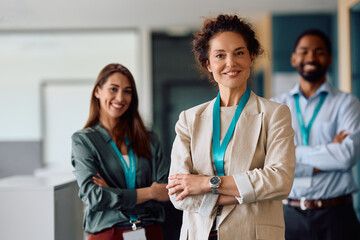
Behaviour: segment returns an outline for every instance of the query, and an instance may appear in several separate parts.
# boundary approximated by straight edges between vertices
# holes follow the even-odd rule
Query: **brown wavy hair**
[[[150,142],[149,135],[146,129],[138,111],[138,97],[134,79],[130,71],[123,65],[115,63],[111,63],[104,67],[99,74],[92,91],[89,116],[84,128],[96,126],[99,122],[100,110],[100,106],[99,99],[95,97],[95,92],[97,87],[102,88],[112,74],[117,73],[121,73],[129,79],[132,89],[132,97],[130,105],[126,112],[120,117],[118,122],[110,134],[115,137],[116,145],[119,146],[124,142],[126,136],[130,142],[130,146],[136,155],[139,156],[149,158],[151,157],[150,148]]]
[[[207,67],[207,63],[209,59],[210,40],[214,38],[218,33],[227,32],[232,32],[240,34],[244,39],[247,45],[247,49],[255,61],[255,58],[264,52],[255,36],[255,33],[250,23],[248,23],[244,18],[240,18],[236,15],[219,15],[215,18],[211,18],[205,19],[202,29],[194,33],[193,36],[192,48],[199,70],[203,76],[207,76],[211,82],[214,82],[213,75],[208,71]]]

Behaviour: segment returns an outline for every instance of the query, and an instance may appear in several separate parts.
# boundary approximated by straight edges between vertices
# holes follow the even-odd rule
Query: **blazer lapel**
[[[233,175],[245,172],[250,168],[259,138],[260,132],[262,125],[262,113],[258,111],[257,98],[255,94],[251,93],[249,100],[240,116],[240,117],[235,128],[234,134],[232,138],[232,142],[230,154],[230,161],[228,170],[226,175]],[[231,211],[235,208],[236,204],[232,205],[228,205],[223,207],[222,212],[220,219],[220,224],[229,215]]]
[[[194,167],[199,173],[212,176],[214,173],[212,162],[212,133],[213,135],[212,122],[213,120],[212,113],[215,100],[214,98],[203,111],[197,115],[195,120],[192,144],[198,144],[196,145],[192,145],[192,149],[194,160]]]

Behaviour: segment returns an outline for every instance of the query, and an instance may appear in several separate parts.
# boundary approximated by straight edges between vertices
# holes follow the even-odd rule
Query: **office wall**
[[[94,82],[101,69],[107,64],[113,62],[119,62],[128,67],[138,81],[139,94],[141,97],[143,91],[140,70],[141,66],[140,57],[140,33],[136,30],[113,30],[109,31],[24,31],[0,32],[0,110],[3,114],[0,119],[0,160],[1,166],[0,178],[9,175],[14,172],[6,170],[19,168],[18,173],[31,173],[33,169],[45,164],[49,159],[42,159],[42,143],[45,131],[44,127],[46,119],[43,112],[40,91],[43,82],[61,81],[66,82],[83,81]],[[57,147],[61,150],[69,151],[70,139]],[[69,164],[70,157],[62,160],[64,165]],[[61,98],[70,98],[70,96],[59,96],[58,104],[62,103]],[[78,129],[83,126],[84,122],[78,123]],[[72,118],[72,116],[66,116],[64,111],[64,118]],[[56,110],[60,110],[57,106],[53,106]],[[74,123],[79,120],[73,118]],[[70,109],[71,104],[67,104]],[[59,111],[54,111],[60,115]]]
[[[330,38],[332,42],[333,54],[333,58],[334,60],[332,65],[329,69],[328,79],[336,86],[338,81],[337,78],[337,29],[336,21],[337,17],[336,13],[313,13],[309,14],[275,14],[272,18],[272,60],[272,95],[278,95],[291,89],[298,81],[298,75],[295,69],[291,66],[290,59],[293,49],[293,44],[298,34],[304,30],[310,28],[318,28],[324,31]]]

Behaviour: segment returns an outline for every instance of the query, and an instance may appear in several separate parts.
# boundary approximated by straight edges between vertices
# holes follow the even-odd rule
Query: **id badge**
[[[123,239],[126,240],[146,240],[145,229],[143,228],[139,228],[136,230],[125,232],[123,234]]]

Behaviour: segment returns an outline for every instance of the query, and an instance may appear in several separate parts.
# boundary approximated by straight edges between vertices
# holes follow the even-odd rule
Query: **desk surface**
[[[56,174],[52,176],[45,176],[23,175],[17,175],[0,179],[0,189],[12,189],[17,190],[24,189],[31,190],[29,189],[35,190],[35,189],[39,190],[44,189],[56,189],[61,188],[76,181],[76,177],[66,174],[62,175]]]

